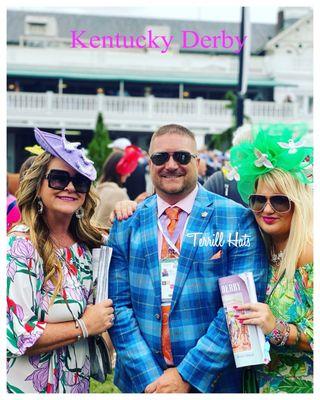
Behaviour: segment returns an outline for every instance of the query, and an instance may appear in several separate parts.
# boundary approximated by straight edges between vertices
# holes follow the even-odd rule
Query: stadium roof
[[[236,86],[238,83],[235,78],[222,78],[202,75],[202,77],[179,74],[171,76],[165,75],[161,76],[159,73],[140,74],[115,72],[100,73],[102,72],[83,72],[68,70],[49,70],[46,68],[33,67],[32,69],[23,68],[25,69],[8,69],[8,76],[40,77],[51,78],[74,79],[119,81],[117,80],[123,80],[127,82],[148,82],[183,83],[224,86]],[[296,86],[272,79],[249,79],[248,84],[250,86],[266,87],[285,86]]]
[[[124,35],[143,35],[147,26],[166,26],[170,28],[170,34],[179,39],[181,30],[191,30],[195,31],[200,35],[216,36],[224,29],[228,35],[239,35],[240,28],[239,23],[229,22],[179,20],[148,18],[105,16],[43,12],[25,11],[7,10],[7,43],[12,44],[19,43],[19,38],[25,35],[24,29],[26,16],[49,16],[55,18],[57,25],[57,38],[70,38],[70,30],[75,28],[86,30],[96,35],[112,35],[120,32]],[[259,54],[264,48],[265,44],[277,34],[277,27],[275,24],[253,23],[251,26],[251,54]],[[227,49],[219,48],[219,51],[214,49],[202,50],[200,52],[226,54],[233,53],[233,49]],[[196,52],[199,50],[193,49],[189,49],[190,52]]]

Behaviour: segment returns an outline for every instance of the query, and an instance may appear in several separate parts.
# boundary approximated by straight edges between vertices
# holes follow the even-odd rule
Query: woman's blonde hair
[[[312,191],[310,185],[303,184],[292,176],[291,174],[279,169],[275,169],[260,177],[256,184],[257,187],[258,182],[263,182],[272,191],[276,193],[282,193],[287,196],[292,202],[293,212],[288,240],[279,269],[278,277],[285,271],[286,278],[290,279],[293,278],[296,269],[298,265],[298,260],[307,244],[312,244],[313,238],[313,204]],[[270,236],[263,231],[263,236],[267,246],[269,256],[271,255],[272,247],[272,241]]]
[[[17,201],[21,214],[21,222],[29,228],[30,235],[30,239],[43,261],[43,265],[46,283],[50,279],[55,288],[53,298],[61,291],[63,279],[62,265],[56,254],[56,249],[50,235],[49,229],[42,214],[38,214],[38,198],[42,182],[45,177],[49,163],[54,157],[50,154],[45,152],[35,158],[31,166],[25,173],[19,187],[17,194]],[[90,223],[98,198],[92,184],[90,190],[86,195],[85,201],[83,205],[84,214],[81,219],[76,218],[74,214],[69,227],[69,231],[77,242],[85,243],[90,250],[95,247],[99,247],[103,241],[102,235],[98,229]]]

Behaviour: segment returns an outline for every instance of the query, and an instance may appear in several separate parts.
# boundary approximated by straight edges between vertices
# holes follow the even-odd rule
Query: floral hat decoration
[[[303,123],[298,123],[294,124],[281,124],[257,125],[252,127],[252,141],[245,141],[231,148],[230,155],[230,162],[232,169],[232,175],[234,179],[238,181],[237,187],[242,198],[247,204],[250,195],[255,192],[255,183],[258,178],[274,169],[279,169],[288,172],[296,179],[306,184],[312,183],[313,147],[307,144],[306,136],[308,132],[308,126]]]

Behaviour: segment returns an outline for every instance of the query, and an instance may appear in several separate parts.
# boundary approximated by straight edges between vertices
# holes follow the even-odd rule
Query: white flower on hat
[[[291,154],[292,154],[296,153],[298,148],[303,147],[304,143],[303,139],[297,142],[294,142],[294,140],[289,138],[288,143],[284,142],[277,142],[277,143],[280,147],[285,149],[289,149],[288,153]]]
[[[227,179],[231,181],[233,180],[238,181],[240,180],[240,176],[238,172],[237,167],[230,167],[230,169],[228,171],[226,175]]]
[[[273,164],[271,162],[268,158],[269,157],[268,154],[263,153],[259,150],[256,147],[254,150],[254,154],[255,154],[257,158],[254,163],[256,165],[254,166],[260,167],[264,166],[268,168],[274,168]]]
[[[67,152],[71,152],[79,147],[82,144],[79,142],[69,142],[65,137],[65,129],[62,129],[61,135],[62,135],[63,146],[64,148]]]
[[[94,162],[86,157],[85,149],[83,148],[81,148],[81,157],[86,165],[93,165],[94,163]]]

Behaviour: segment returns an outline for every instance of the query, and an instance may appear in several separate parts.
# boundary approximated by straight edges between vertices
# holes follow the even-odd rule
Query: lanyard
[[[158,227],[163,236],[163,237],[166,241],[170,248],[171,248],[179,255],[180,255],[180,251],[178,249],[169,237],[165,234],[162,226],[159,220],[158,221]]]
[[[170,238],[167,230],[165,227],[165,232],[162,225],[160,221],[160,219],[158,219],[158,227],[163,237],[166,241],[170,248],[171,248],[180,256],[180,252],[177,248],[173,242],[176,242],[179,236],[179,230],[181,233],[181,238],[184,236],[185,230],[189,216],[188,217],[187,213],[184,213],[180,215],[180,217],[176,229],[173,239],[173,241]],[[183,230],[180,229],[184,226]],[[181,239],[181,243],[182,245],[182,241]]]

